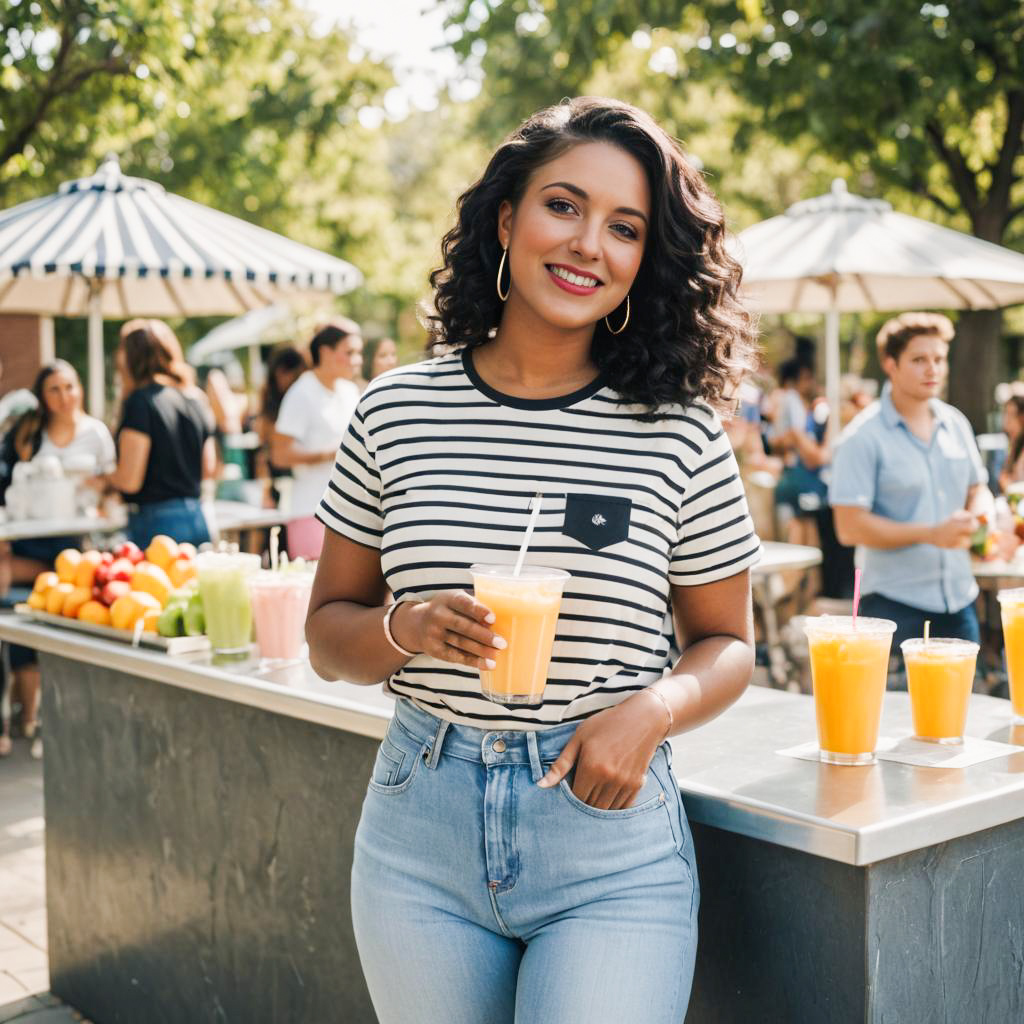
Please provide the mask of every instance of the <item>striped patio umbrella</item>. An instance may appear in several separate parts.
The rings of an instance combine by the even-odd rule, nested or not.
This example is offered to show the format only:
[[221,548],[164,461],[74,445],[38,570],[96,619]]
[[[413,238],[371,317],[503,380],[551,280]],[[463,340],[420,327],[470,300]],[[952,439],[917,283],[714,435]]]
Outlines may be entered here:
[[89,317],[89,410],[102,416],[104,393],[102,319],[124,319],[134,316],[173,317],[238,314],[282,300],[297,292],[341,295],[359,286],[363,276],[351,264],[275,233],[171,193],[155,182],[123,175],[116,157],[109,157],[94,176],[62,184],[57,193],[0,212],[0,311],[52,316]]

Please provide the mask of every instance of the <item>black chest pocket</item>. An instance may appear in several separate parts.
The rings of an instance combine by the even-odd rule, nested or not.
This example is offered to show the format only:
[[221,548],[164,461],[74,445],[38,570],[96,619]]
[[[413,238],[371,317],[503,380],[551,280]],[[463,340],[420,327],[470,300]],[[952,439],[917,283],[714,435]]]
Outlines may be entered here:
[[580,542],[592,550],[599,550],[627,539],[631,512],[631,498],[586,494],[568,494],[566,501],[566,508],[563,529],[564,534]]

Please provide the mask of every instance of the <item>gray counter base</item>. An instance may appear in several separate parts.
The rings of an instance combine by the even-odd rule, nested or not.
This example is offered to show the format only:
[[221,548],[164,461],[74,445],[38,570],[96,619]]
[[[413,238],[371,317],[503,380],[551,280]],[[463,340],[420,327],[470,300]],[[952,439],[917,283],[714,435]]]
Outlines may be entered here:
[[376,1024],[355,951],[349,908],[349,881],[354,834],[376,747],[376,740],[43,653],[40,664],[44,675],[46,852],[51,988],[98,1024]]
[[686,1024],[964,1024],[1017,1024],[1024,1019],[1024,821],[1019,821],[859,868],[705,826],[693,825],[702,893],[697,970]]

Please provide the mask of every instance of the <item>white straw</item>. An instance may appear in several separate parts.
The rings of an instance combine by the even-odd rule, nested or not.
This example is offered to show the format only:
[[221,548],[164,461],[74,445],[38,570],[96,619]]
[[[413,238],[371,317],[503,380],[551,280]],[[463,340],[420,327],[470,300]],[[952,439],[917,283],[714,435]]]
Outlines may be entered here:
[[539,491],[533,499],[531,515],[515,566],[513,575],[517,577],[520,575],[526,554],[539,514],[543,496]]
[[278,571],[279,559],[279,544],[280,526],[273,526],[270,532],[270,568],[274,571]]

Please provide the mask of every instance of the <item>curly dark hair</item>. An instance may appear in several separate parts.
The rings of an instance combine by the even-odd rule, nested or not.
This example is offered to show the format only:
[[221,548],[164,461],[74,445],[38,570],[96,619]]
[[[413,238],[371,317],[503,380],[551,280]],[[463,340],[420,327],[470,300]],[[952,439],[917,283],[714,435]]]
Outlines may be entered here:
[[459,349],[476,347],[487,341],[500,321],[503,307],[494,286],[502,250],[497,234],[500,203],[518,204],[534,171],[579,143],[608,142],[631,154],[645,169],[651,194],[651,221],[643,258],[631,291],[631,314],[626,332],[614,336],[601,319],[594,327],[591,360],[613,384],[623,403],[647,406],[647,419],[661,406],[678,402],[686,407],[699,398],[722,412],[732,412],[736,387],[753,364],[756,341],[756,324],[737,298],[742,269],[727,250],[723,209],[698,170],[687,161],[681,148],[644,111],[617,100],[582,96],[539,111],[512,133],[495,152],[481,178],[458,198],[456,224],[442,239],[443,266],[431,272],[430,281],[435,290],[433,313],[427,317],[431,343]]

